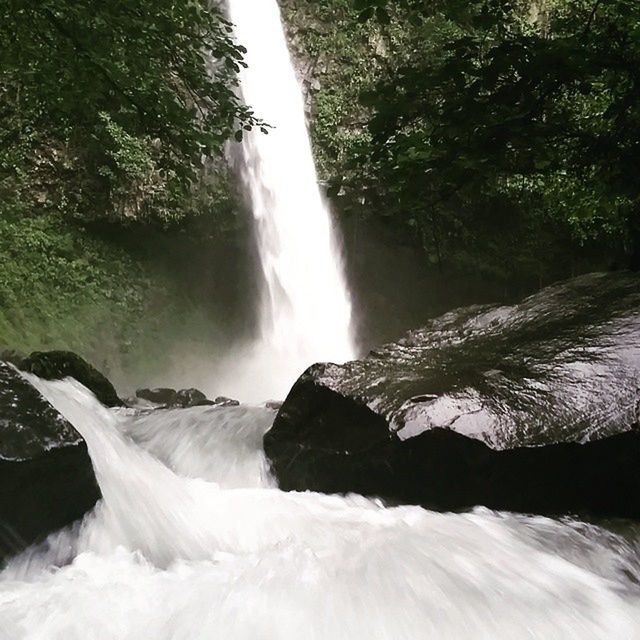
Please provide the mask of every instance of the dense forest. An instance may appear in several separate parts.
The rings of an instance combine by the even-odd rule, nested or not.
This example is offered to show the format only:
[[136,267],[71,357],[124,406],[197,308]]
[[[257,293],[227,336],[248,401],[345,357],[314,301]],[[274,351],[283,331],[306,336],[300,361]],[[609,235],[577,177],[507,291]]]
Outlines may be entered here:
[[488,278],[538,278],[543,281],[589,266],[610,267],[638,261],[638,193],[633,175],[640,153],[640,110],[638,76],[640,68],[640,7],[632,1],[590,2],[534,2],[394,2],[313,2],[313,8],[292,4],[291,15],[304,24],[319,25],[300,31],[301,46],[319,67],[314,102],[313,130],[325,177],[345,210],[364,216],[379,216],[421,244],[427,260],[442,269],[482,270]]
[[[285,0],[281,3],[301,81],[305,87],[317,165],[341,224],[384,229],[391,242],[415,247],[423,267],[443,276],[473,277],[496,283],[507,298],[579,272],[640,266],[640,192],[636,174],[640,161],[640,5],[633,0],[451,0],[426,3],[416,0]],[[232,29],[221,9],[209,9],[200,0],[111,3],[8,0],[0,10],[0,343],[19,349],[65,346],[93,356],[108,342],[126,360],[131,349],[155,348],[162,357],[161,333],[177,334],[191,322],[202,331],[202,315],[231,306],[223,294],[203,302],[192,276],[220,246],[237,247],[249,224],[236,179],[224,156],[253,127],[269,136],[269,124],[238,98],[236,77],[246,49],[232,39]]]

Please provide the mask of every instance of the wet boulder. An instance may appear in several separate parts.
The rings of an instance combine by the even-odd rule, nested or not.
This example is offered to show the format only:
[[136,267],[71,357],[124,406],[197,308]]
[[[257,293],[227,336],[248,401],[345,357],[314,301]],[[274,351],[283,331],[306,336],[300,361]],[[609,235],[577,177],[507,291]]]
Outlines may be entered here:
[[80,435],[12,365],[0,360],[0,565],[8,557],[41,540],[50,533],[80,518],[93,506],[100,496],[85,442]]
[[216,403],[208,399],[204,393],[197,389],[193,388],[182,389],[177,392],[176,403],[183,407],[206,406],[213,405]]
[[54,380],[72,377],[94,393],[98,400],[108,407],[123,406],[123,402],[118,396],[111,382],[98,370],[75,353],[67,351],[49,351],[47,352],[35,352],[16,363],[20,369],[47,380]]
[[217,406],[223,407],[240,406],[240,401],[233,399],[223,396],[219,396],[215,398],[214,403]]
[[306,371],[294,386],[264,439],[266,452],[282,489],[332,492],[354,492],[441,510],[459,510],[481,505],[497,509],[550,514],[573,513],[640,518],[640,433],[637,426],[640,403],[640,276],[618,273],[586,275],[548,288],[514,306],[475,306],[453,311],[358,360],[344,365],[316,364]]

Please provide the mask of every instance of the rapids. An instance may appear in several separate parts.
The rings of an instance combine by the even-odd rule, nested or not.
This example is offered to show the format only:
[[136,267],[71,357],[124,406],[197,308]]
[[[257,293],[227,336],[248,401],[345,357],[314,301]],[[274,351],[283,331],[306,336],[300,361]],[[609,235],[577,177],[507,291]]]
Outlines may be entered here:
[[291,640],[424,639],[640,639],[640,559],[637,547],[628,538],[588,524],[478,510],[463,514],[437,514],[415,507],[388,507],[363,497],[280,492],[270,478],[260,440],[275,412],[261,407],[201,408],[145,412],[104,408],[89,391],[74,381],[47,382],[28,377],[86,439],[104,499],[82,521],[14,559],[0,576],[0,639],[5,640],[149,640],[248,639]]

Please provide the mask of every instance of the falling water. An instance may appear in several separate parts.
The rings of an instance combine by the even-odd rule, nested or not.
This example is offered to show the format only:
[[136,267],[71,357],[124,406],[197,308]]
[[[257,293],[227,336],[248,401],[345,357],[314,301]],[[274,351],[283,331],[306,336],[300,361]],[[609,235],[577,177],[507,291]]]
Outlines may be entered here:
[[255,131],[245,134],[242,146],[242,176],[250,197],[254,217],[257,244],[264,282],[259,315],[259,340],[252,348],[248,361],[242,362],[244,371],[252,371],[245,388],[237,381],[228,391],[240,396],[284,397],[296,377],[308,366],[317,361],[344,361],[354,357],[355,350],[351,332],[351,303],[329,210],[320,193],[305,118],[303,99],[290,56],[276,0],[228,0],[230,17],[235,26],[237,40],[248,48],[245,60],[248,66],[239,74],[242,97],[264,121],[273,127],[268,135]]
[[465,514],[437,514],[415,507],[388,508],[364,497],[281,492],[267,474],[261,439],[275,412],[260,408],[197,408],[140,414],[103,408],[86,388],[73,381],[47,382],[28,377],[79,430],[87,442],[103,498],[82,523],[50,537],[47,543],[14,559],[0,577],[0,640],[208,640],[216,637],[237,640],[423,640],[638,640],[640,636],[639,555],[624,538],[585,524],[481,511]]

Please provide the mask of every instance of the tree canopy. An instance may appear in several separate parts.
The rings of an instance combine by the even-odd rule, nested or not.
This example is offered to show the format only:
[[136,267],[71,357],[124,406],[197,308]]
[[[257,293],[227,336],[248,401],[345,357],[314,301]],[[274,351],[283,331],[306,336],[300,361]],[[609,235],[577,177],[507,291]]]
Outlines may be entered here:
[[219,10],[200,1],[132,0],[125,2],[92,2],[85,0],[6,0],[0,9],[0,191],[3,197],[19,195],[20,201],[52,201],[72,213],[100,216],[170,219],[181,216],[201,177],[203,160],[218,155],[228,137],[258,123],[251,110],[240,102],[234,88],[244,49],[232,40],[232,27]]
[[[565,245],[609,242],[612,256],[619,250],[631,255],[635,267],[639,260],[640,186],[635,175],[640,164],[640,4],[632,0],[558,0],[535,3],[478,0],[425,3],[408,0],[353,0],[360,21],[377,20],[382,30],[401,23],[410,35],[390,56],[380,80],[361,96],[369,111],[368,127],[372,147],[354,163],[366,169],[351,186],[366,190],[379,209],[416,230],[428,252],[439,262],[464,254],[470,259],[476,249],[486,256],[494,246],[510,266],[514,259],[535,261],[540,251],[552,250],[554,237],[564,237]],[[499,236],[510,238],[506,247]]]

